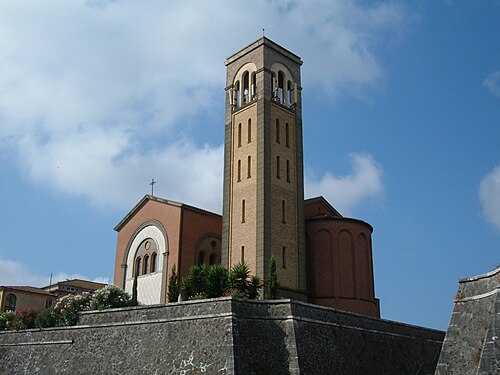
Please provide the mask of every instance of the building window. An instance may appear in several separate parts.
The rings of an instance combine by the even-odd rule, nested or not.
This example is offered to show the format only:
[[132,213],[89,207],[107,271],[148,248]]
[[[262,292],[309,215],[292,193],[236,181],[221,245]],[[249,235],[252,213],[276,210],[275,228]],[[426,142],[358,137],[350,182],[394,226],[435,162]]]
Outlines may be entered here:
[[243,104],[245,104],[249,103],[250,99],[249,84],[249,72],[247,71],[246,70],[243,74],[242,78],[243,86]]
[[285,100],[284,93],[284,75],[282,71],[279,71],[278,74],[278,100],[280,104],[284,104],[284,98]]
[[237,169],[237,181],[240,182],[241,180],[241,160],[238,160]]
[[245,200],[242,200],[241,217],[241,222],[244,223],[245,221]]
[[147,254],[144,258],[144,274],[148,274],[150,271],[150,258]]
[[256,97],[256,72],[252,73],[251,82],[252,82],[251,87],[251,100],[254,100]]
[[290,146],[289,137],[290,139],[289,134],[289,125],[290,124],[286,123],[285,131],[286,143],[286,147],[289,148]]
[[287,101],[288,107],[292,106],[294,104],[293,101],[293,85],[291,81],[288,81],[287,84]]
[[286,160],[286,178],[287,182],[290,182],[290,164],[289,160]]
[[247,163],[247,178],[251,178],[251,156],[248,156]]
[[153,253],[151,259],[151,272],[156,272],[157,270],[157,264],[158,260],[157,253]]
[[238,125],[238,132],[237,137],[238,143],[238,147],[241,147],[241,139],[242,125],[240,122]]
[[16,310],[16,306],[17,298],[14,294],[8,294],[6,298],[5,303],[4,311],[14,311]]
[[237,108],[239,108],[241,103],[240,100],[240,83],[241,82],[237,81],[234,86],[234,92],[235,104]]
[[205,264],[205,253],[204,251],[200,251],[199,253],[198,260],[198,265],[200,266],[204,264]]
[[286,269],[286,248],[284,245],[282,248],[282,268]]
[[217,260],[216,259],[216,254],[214,254],[212,253],[209,258],[209,264],[212,265],[216,264]]
[[280,144],[280,132],[279,119],[276,119],[275,131],[276,135],[276,143]]
[[282,223],[286,223],[285,208],[285,200],[282,200]]
[[142,260],[140,257],[136,259],[136,265],[135,276],[139,276],[141,275],[142,267]]
[[276,161],[276,177],[279,178],[280,178],[280,156],[277,156]]
[[247,143],[251,143],[251,120],[249,117],[248,121],[247,134]]
[[244,263],[245,259],[245,250],[244,246],[241,246],[241,260],[240,258],[241,263]]

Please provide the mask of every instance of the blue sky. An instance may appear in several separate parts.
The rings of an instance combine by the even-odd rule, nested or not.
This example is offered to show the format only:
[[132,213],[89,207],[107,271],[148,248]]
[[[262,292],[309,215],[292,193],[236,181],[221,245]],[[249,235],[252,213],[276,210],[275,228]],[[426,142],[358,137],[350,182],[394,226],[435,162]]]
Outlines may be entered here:
[[0,192],[2,212],[0,216],[0,285],[46,285],[52,272],[55,279],[82,277],[103,281],[112,281],[116,235],[112,228],[149,189],[149,180],[156,178],[156,195],[221,212],[224,109],[225,58],[258,38],[265,27],[267,36],[302,57],[304,63],[302,71],[306,196],[324,195],[342,214],[372,223],[376,291],[384,318],[442,329],[447,327],[458,279],[490,271],[500,263],[500,1],[425,1],[417,2],[307,1],[206,2],[202,1],[140,2],[95,0],[0,2]]

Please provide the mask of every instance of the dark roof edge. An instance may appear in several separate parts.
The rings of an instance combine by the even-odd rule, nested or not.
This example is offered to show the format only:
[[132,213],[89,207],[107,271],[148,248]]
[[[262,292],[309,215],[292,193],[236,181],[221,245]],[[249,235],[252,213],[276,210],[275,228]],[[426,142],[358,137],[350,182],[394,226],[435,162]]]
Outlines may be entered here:
[[362,220],[353,218],[343,217],[328,217],[321,216],[317,217],[313,217],[305,220],[306,222],[313,221],[339,221],[352,222],[356,223],[361,224],[369,228],[369,229],[373,234],[373,226],[370,224]]
[[312,203],[318,201],[324,202],[326,204],[328,208],[340,217],[343,217],[343,215],[337,210],[322,196],[316,196],[318,197],[309,198],[304,200],[304,205],[308,203]]
[[292,52],[281,46],[275,42],[266,37],[261,37],[254,42],[245,47],[241,49],[237,52],[229,56],[224,63],[226,66],[237,60],[243,56],[249,53],[262,45],[265,45],[284,55],[284,56],[300,65],[304,64],[303,63],[300,57]]

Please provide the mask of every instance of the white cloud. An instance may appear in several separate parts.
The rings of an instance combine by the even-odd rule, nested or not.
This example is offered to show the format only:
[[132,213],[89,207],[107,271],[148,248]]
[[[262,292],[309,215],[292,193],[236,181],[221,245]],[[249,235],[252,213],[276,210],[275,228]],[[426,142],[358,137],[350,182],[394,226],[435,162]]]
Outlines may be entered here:
[[500,165],[499,165],[483,178],[480,184],[479,194],[481,203],[483,208],[483,212],[486,218],[493,224],[500,229]]
[[[49,285],[50,281],[50,275],[43,276],[34,274],[29,270],[27,266],[21,263],[6,259],[0,257],[0,285],[7,286],[30,286],[43,287]],[[52,276],[52,282],[54,283],[68,279],[78,279],[89,280],[109,284],[110,282],[109,278],[105,277],[97,277],[92,279],[84,275],[76,274],[71,274],[63,272],[60,272]]]
[[355,206],[365,199],[378,196],[383,192],[382,174],[383,174],[381,166],[377,163],[371,155],[365,154],[351,154],[350,161],[353,170],[351,174],[344,176],[335,176],[328,172],[319,180],[312,178],[306,174],[305,183],[305,197],[323,196],[337,209],[344,215],[350,214]]
[[196,137],[197,128],[183,126],[201,115],[223,110],[221,98],[224,85],[223,58],[258,38],[260,28],[266,28],[266,35],[288,48],[301,54],[305,62],[303,70],[304,84],[335,94],[347,88],[375,87],[384,75],[373,51],[380,41],[390,39],[402,29],[406,18],[404,9],[393,2],[364,6],[352,1],[257,1],[247,4],[231,1],[214,3],[201,0],[135,2],[102,0],[61,2],[54,0],[3,3],[0,15],[0,149],[10,159],[22,166],[33,181],[69,194],[87,197],[97,205],[108,204],[126,207],[144,193],[147,180],[155,176],[159,194],[219,211],[222,188],[222,146],[206,145]]
[[499,71],[492,73],[484,80],[483,85],[489,89],[489,90],[493,95],[500,96],[500,71]]

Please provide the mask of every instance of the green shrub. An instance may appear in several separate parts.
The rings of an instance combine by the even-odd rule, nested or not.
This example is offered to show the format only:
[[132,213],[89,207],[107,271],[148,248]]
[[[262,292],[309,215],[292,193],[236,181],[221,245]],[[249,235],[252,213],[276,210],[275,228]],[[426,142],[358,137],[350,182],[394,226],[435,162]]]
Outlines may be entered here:
[[107,286],[94,292],[91,300],[90,307],[91,310],[100,310],[112,308],[126,307],[131,305],[131,298],[129,294],[122,289],[117,287],[113,285],[107,285]]
[[15,320],[16,316],[15,312],[11,311],[8,311],[4,312],[0,312],[0,331],[3,331],[9,328],[10,324]]
[[221,265],[215,265],[209,266],[207,270],[206,269],[204,292],[207,298],[215,298],[222,297],[229,287],[229,273],[226,268]]
[[206,298],[205,289],[208,270],[208,266],[203,265],[201,266],[192,266],[187,277],[183,280],[181,290],[184,299],[201,299]]
[[130,305],[133,306],[138,306],[137,293],[137,273],[134,277],[132,291],[132,295]]
[[75,295],[68,295],[60,298],[57,302],[54,308],[54,314],[57,326],[69,326],[74,325],[77,323],[80,311],[89,310],[91,299],[91,295],[85,292],[84,293]]
[[48,308],[44,310],[36,317],[35,322],[35,327],[38,328],[44,328],[53,327],[57,325],[57,318],[56,316],[53,308]]
[[261,284],[260,279],[256,276],[250,277],[250,272],[248,266],[245,262],[241,262],[233,266],[229,274],[229,280],[230,284],[229,295],[240,298],[257,299],[260,293],[259,290],[261,288]]

